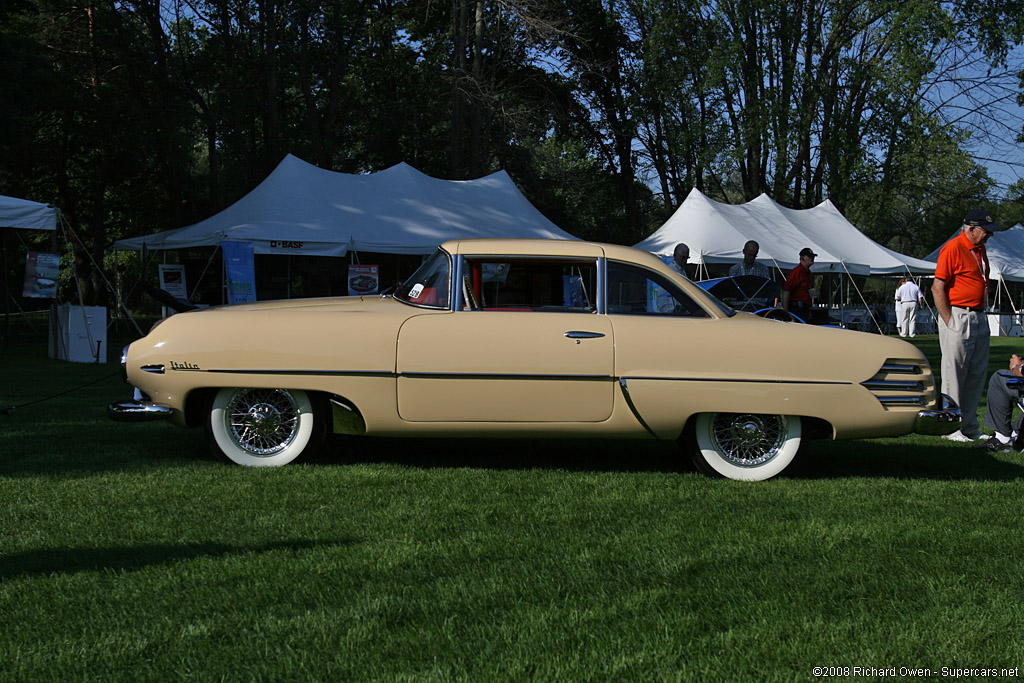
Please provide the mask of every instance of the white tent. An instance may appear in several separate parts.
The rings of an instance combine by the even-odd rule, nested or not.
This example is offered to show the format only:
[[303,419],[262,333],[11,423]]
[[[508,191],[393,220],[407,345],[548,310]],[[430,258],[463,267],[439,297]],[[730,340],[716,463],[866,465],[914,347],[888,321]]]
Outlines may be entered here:
[[710,264],[730,264],[742,261],[742,248],[747,240],[756,240],[760,245],[759,260],[784,270],[792,269],[799,262],[799,250],[808,246],[818,254],[813,272],[836,272],[862,275],[934,272],[934,264],[899,254],[874,242],[855,227],[828,201],[811,209],[795,210],[783,207],[764,194],[746,204],[732,205],[711,200],[695,188],[668,221],[652,235],[634,246],[665,256],[670,255],[678,242],[686,243],[699,262]]
[[0,228],[14,228],[48,230],[53,231],[57,228],[58,211],[56,207],[27,200],[4,196],[0,195]]
[[[1007,230],[994,233],[992,237],[988,239],[985,246],[990,265],[990,274],[993,279],[1020,282],[1024,282],[1024,225],[1018,224]],[[936,262],[942,246],[961,232],[962,228],[957,228],[946,242],[926,257],[927,261]]]
[[153,250],[219,245],[224,240],[251,241],[257,254],[289,254],[343,256],[349,251],[403,254],[428,254],[447,239],[493,237],[527,237],[557,239],[577,239],[551,223],[523,196],[504,170],[475,180],[451,181],[432,178],[403,163],[379,172],[365,175],[345,174],[319,168],[288,154],[269,176],[252,191],[216,215],[193,225],[147,236],[116,241],[115,247],[120,250],[141,250],[144,245]]
[[780,206],[764,194],[753,202],[771,203],[791,221],[806,236],[816,244],[834,254],[839,254],[857,263],[865,263],[870,266],[870,275],[932,274],[936,265],[932,262],[904,255],[882,246],[868,237],[845,218],[829,199],[810,209],[796,210]]

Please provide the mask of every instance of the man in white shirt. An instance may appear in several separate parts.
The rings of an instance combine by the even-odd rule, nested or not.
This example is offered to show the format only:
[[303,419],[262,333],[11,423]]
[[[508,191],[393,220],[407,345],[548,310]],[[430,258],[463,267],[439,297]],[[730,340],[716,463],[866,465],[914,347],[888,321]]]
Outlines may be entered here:
[[896,294],[899,310],[898,326],[901,337],[916,337],[916,318],[919,307],[925,303],[922,291],[912,278],[907,278],[905,282],[897,289]]

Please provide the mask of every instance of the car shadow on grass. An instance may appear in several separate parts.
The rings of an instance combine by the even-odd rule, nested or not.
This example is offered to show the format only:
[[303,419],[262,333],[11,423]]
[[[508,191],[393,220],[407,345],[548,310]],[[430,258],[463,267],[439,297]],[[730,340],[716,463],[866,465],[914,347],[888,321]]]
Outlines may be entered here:
[[[318,456],[306,462],[321,465],[342,465],[358,463],[389,464],[420,468],[477,468],[507,470],[547,469],[643,473],[693,473],[697,471],[687,453],[673,442],[620,440],[435,439],[364,438],[333,436]],[[965,444],[955,444],[935,437],[935,444],[912,443],[899,439],[840,441],[817,440],[809,442],[796,463],[780,476],[791,479],[892,478],[903,479],[1010,481],[1024,478],[1024,454],[1013,453],[994,455]]]
[[878,477],[904,479],[1011,481],[1024,478],[1024,454],[1015,452],[995,454],[985,450],[973,448],[968,444],[950,442],[937,437],[922,438],[917,436],[916,441],[934,441],[934,444],[913,443],[906,439],[883,439],[866,441],[812,442],[797,475],[806,478]]
[[133,571],[156,565],[164,565],[204,558],[214,558],[250,554],[260,554],[279,551],[296,552],[318,547],[333,547],[350,545],[355,541],[347,540],[326,541],[289,540],[250,546],[217,543],[165,544],[101,548],[68,547],[27,551],[0,556],[0,581],[27,576],[44,576],[100,571]]
[[667,441],[574,439],[459,439],[437,438],[428,439],[332,436],[318,455],[305,461],[312,464],[339,465],[359,463],[396,465],[421,468],[480,468],[500,470],[546,469],[576,471],[641,472],[696,472],[689,457],[676,443]]

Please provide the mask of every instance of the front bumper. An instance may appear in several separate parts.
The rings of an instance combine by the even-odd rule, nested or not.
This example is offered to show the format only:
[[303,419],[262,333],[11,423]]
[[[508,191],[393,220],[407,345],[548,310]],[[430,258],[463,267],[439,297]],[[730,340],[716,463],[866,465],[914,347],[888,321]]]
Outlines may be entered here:
[[960,428],[962,417],[960,408],[953,399],[942,393],[939,409],[919,411],[915,424],[915,433],[926,435],[940,436],[952,433]]
[[135,389],[133,400],[123,401],[107,404],[107,414],[110,419],[120,422],[145,422],[166,419],[172,416],[175,412],[173,408],[152,403],[148,399],[141,391]]

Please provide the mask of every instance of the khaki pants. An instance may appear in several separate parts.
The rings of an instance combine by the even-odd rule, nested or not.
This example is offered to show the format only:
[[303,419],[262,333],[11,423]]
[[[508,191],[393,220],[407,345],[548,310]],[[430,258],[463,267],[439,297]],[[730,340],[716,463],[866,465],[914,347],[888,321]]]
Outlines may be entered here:
[[897,324],[900,330],[900,334],[903,338],[908,336],[912,337],[916,336],[916,320],[918,309],[918,303],[914,301],[901,302],[899,306],[899,316]]
[[962,412],[961,432],[972,438],[980,433],[977,411],[987,378],[990,333],[987,317],[984,313],[953,307],[948,327],[939,315],[937,322],[941,352],[941,373],[942,391],[958,403]]

